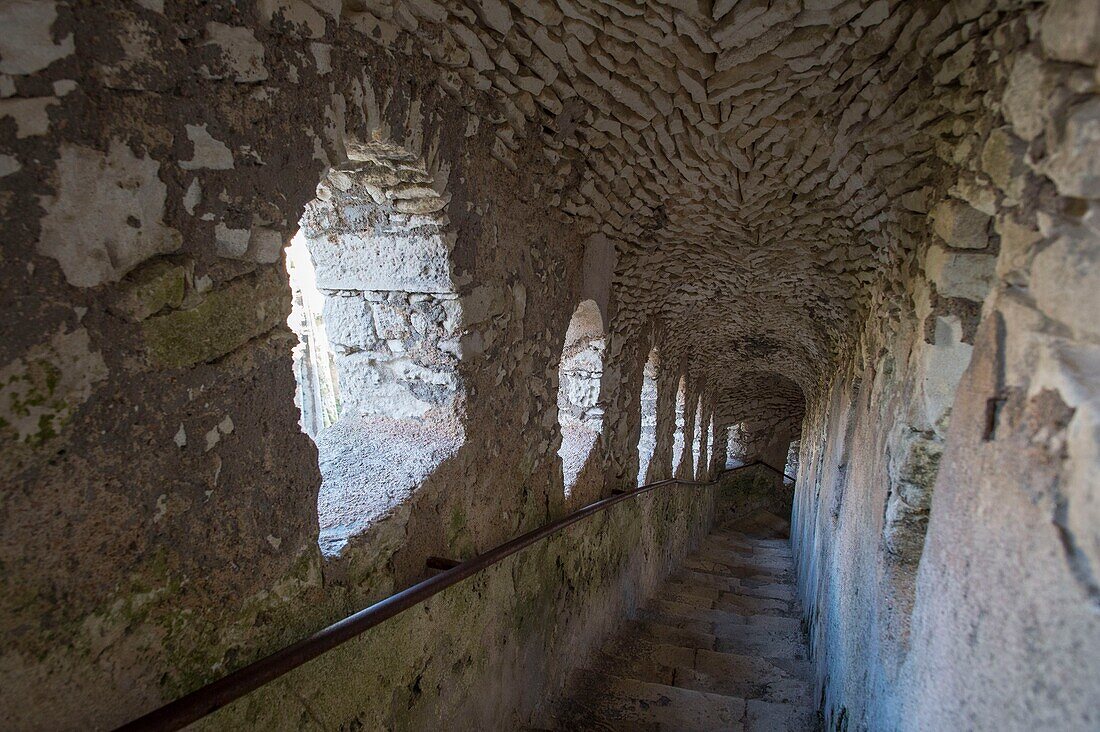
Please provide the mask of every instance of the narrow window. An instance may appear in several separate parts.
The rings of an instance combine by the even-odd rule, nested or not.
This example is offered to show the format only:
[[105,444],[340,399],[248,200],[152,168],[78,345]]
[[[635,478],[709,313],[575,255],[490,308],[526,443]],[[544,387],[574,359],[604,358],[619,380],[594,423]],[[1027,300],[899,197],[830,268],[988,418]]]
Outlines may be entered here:
[[673,449],[673,463],[674,471],[678,470],[683,457],[685,444],[685,429],[686,393],[686,377],[681,377],[676,397],[675,426]]
[[605,343],[603,321],[598,305],[592,300],[585,300],[578,305],[567,328],[558,374],[558,411],[562,440],[558,455],[562,458],[564,491],[566,497],[571,495],[602,429],[603,411],[599,401]]
[[302,428],[317,444],[322,482],[318,497],[319,542],[325,555],[339,554],[352,538],[405,502],[464,442],[464,428],[457,407],[462,386],[453,342],[461,335],[462,304],[453,281],[445,197],[433,188],[433,177],[421,159],[392,144],[374,142],[349,148],[350,162],[326,174],[300,220],[300,230],[287,249],[287,266],[295,301],[290,324],[299,337],[294,360]]
[[657,349],[653,348],[650,353],[643,370],[643,376],[640,397],[640,432],[638,448],[639,465],[638,480],[638,486],[646,483],[646,477],[656,445],[657,404],[658,396],[657,378],[658,362],[659,357]]

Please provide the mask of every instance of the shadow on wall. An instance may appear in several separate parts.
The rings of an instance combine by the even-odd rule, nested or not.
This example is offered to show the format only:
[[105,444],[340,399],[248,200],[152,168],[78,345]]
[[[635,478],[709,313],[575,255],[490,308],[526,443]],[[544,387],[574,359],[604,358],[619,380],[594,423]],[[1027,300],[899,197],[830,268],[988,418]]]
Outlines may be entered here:
[[319,543],[325,555],[338,555],[351,539],[385,515],[408,514],[402,507],[435,470],[459,450],[464,442],[461,381],[458,371],[463,308],[452,274],[451,253],[453,241],[445,211],[449,196],[437,190],[437,177],[445,184],[446,173],[432,174],[418,157],[392,144],[376,142],[349,147],[349,162],[330,172],[318,187],[318,197],[307,206],[287,259],[296,306],[289,323],[301,340],[295,351],[296,399],[302,411],[302,429],[316,441],[323,480],[318,499]]
[[[564,497],[568,500],[579,487],[589,488],[591,483],[597,490],[602,484],[602,462],[592,451],[598,442],[604,419],[604,408],[600,401],[606,339],[603,317],[595,300],[587,299],[578,305],[571,318],[566,333],[558,371],[558,395],[557,399],[558,419],[562,441],[558,453],[562,462]],[[581,490],[581,500],[588,496],[589,490]]]
[[722,526],[734,523],[761,509],[788,520],[791,515],[795,486],[786,484],[775,472],[762,465],[757,465],[725,474],[719,481],[715,519],[716,525]]

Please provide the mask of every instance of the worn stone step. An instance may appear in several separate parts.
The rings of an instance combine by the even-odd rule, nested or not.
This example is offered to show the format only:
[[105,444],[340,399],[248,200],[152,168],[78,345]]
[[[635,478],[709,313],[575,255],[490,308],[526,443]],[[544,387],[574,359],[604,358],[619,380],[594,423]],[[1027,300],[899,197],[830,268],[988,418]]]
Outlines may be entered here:
[[747,699],[759,699],[775,703],[794,703],[812,705],[813,688],[809,662],[790,659],[768,659],[740,654],[726,653],[667,644],[637,637],[621,635],[594,656],[593,669],[619,676],[711,693],[715,693]]
[[735,565],[747,563],[772,565],[781,568],[793,567],[793,556],[761,549],[751,549],[731,547],[723,543],[710,541],[701,544],[695,554],[706,556],[714,556]]
[[590,669],[576,671],[572,683],[575,695],[559,715],[555,728],[563,730],[618,730],[634,732],[654,732],[666,730],[709,732],[716,730],[742,730],[748,709],[746,699],[685,689],[664,684],[625,678]]
[[791,602],[797,598],[793,584],[786,582],[755,578],[727,578],[724,582],[717,579],[706,582],[698,582],[690,578],[682,577],[678,574],[673,576],[665,585],[690,589],[691,594],[718,600],[724,596],[740,596],[779,600]]
[[742,728],[745,732],[810,732],[819,728],[817,714],[812,705],[807,706],[796,704],[774,703],[758,700],[749,700],[746,704],[747,708]]
[[780,570],[792,570],[794,565],[792,557],[779,555],[774,553],[761,551],[734,550],[718,544],[704,544],[692,555],[722,562],[731,566],[757,566],[769,569]]
[[774,575],[753,575],[749,577],[726,577],[710,572],[703,572],[692,569],[682,569],[669,575],[669,581],[679,582],[701,588],[720,590],[734,594],[739,593],[742,588],[749,588],[758,587],[762,584],[784,584],[789,587],[794,588],[793,578]]
[[783,600],[732,593],[721,593],[717,596],[710,595],[705,588],[699,588],[686,584],[675,582],[667,582],[659,592],[657,597],[692,604],[698,607],[721,610],[733,613],[747,615],[771,615],[783,617],[798,617],[797,605],[791,600]]
[[753,583],[774,583],[794,585],[794,572],[779,573],[763,572],[741,572],[741,576],[735,576],[710,572],[704,572],[684,567],[669,576],[670,580],[698,586],[720,589],[729,592],[737,592],[746,582],[748,587]]
[[[743,623],[718,623],[647,609],[639,614],[639,621],[647,623],[647,632],[668,641],[691,647],[705,648],[717,651],[784,659],[803,660],[808,657],[805,639],[801,631],[794,632],[788,629],[773,630],[762,626]],[[689,638],[694,638],[698,644],[693,643]]]
[[700,600],[687,596],[662,593],[651,601],[646,606],[636,612],[637,617],[663,617],[668,622],[680,620],[721,625],[760,628],[773,632],[802,633],[801,619],[794,615],[783,615],[736,611],[721,607],[705,606],[706,600]]
[[793,560],[793,553],[790,546],[785,542],[768,543],[759,541],[755,542],[743,542],[726,537],[718,537],[711,535],[703,542],[702,546],[718,548],[728,551],[740,553],[747,552],[760,556],[780,559]]
[[784,580],[791,576],[791,569],[789,568],[752,564],[741,562],[733,563],[726,559],[698,554],[687,558],[683,561],[681,566],[685,569],[726,577],[741,578],[754,578],[769,574],[779,580]]

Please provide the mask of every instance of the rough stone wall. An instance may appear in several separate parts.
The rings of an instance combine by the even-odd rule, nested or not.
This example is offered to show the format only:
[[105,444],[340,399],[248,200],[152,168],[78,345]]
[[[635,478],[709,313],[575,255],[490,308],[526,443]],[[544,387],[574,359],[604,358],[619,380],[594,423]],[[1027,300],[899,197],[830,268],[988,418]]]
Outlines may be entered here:
[[[19,29],[0,40],[4,276],[3,409],[2,602],[4,717],[17,728],[109,727],[252,660],[422,577],[427,554],[465,558],[562,513],[555,371],[571,311],[580,298],[584,242],[592,230],[556,213],[540,188],[549,163],[519,142],[503,151],[490,123],[500,113],[484,93],[448,86],[414,39],[353,6],[291,2],[168,4],[5,3],[0,26]],[[336,304],[325,313],[336,325],[338,305],[371,310],[362,332],[341,331],[344,387],[366,380],[355,410],[368,418],[394,401],[450,404],[449,433],[420,435],[441,448],[417,481],[392,473],[373,479],[396,489],[378,520],[352,528],[336,559],[322,560],[319,548],[317,451],[299,428],[291,360],[295,339],[286,324],[292,298],[281,254],[305,210],[315,244],[358,245],[324,222],[324,205],[345,193],[340,172],[354,178],[378,142],[392,146],[433,177],[429,192],[402,180],[401,194],[360,202],[368,220],[373,206],[416,217],[443,210],[444,259],[431,259],[450,288],[348,280],[345,272],[318,272]],[[628,608],[707,522],[707,499],[669,498],[620,519],[608,537],[580,536],[550,547],[546,566],[507,581],[530,605],[497,605],[485,617],[496,635],[462,638],[477,663],[563,639],[560,665],[520,653],[467,697],[490,727],[534,702],[534,689],[557,678],[615,614]],[[425,361],[397,356],[418,324],[384,316],[445,310],[451,297],[460,301],[459,359],[446,362],[447,384],[425,376]],[[413,678],[399,673],[348,678],[361,699],[385,699],[378,714],[401,708],[429,716],[462,706],[456,698],[423,697]],[[370,422],[371,461],[341,463],[345,479],[408,459],[409,433]],[[438,652],[449,641],[423,630],[424,644],[402,660],[439,676],[463,659]],[[558,560],[572,565],[569,592],[550,579]],[[545,616],[513,637],[508,623],[526,623],[536,605]],[[405,629],[393,625],[372,643],[391,646]],[[636,424],[629,457],[597,455],[624,467],[636,456]],[[337,706],[336,720],[351,724],[360,711]],[[406,390],[386,403],[381,383]],[[437,355],[451,331],[426,341]],[[372,368],[348,367],[370,350]],[[608,615],[580,612],[599,599]]]
[[721,477],[718,484],[715,512],[715,524],[733,524],[759,510],[767,511],[781,518],[790,517],[794,495],[794,487],[783,481],[773,472],[762,466],[756,466],[728,473]]
[[1019,6],[1020,13],[982,15],[961,28],[966,43],[932,72],[941,119],[927,131],[944,166],[941,180],[910,203],[928,219],[910,224],[916,250],[895,279],[906,294],[878,297],[854,355],[809,402],[802,435],[794,530],[797,564],[828,729],[1095,729],[1100,629],[1096,605],[1100,533],[1096,519],[1098,344],[1093,318],[1100,247],[1095,163],[1100,157],[1096,133],[1098,6],[1093,2]]

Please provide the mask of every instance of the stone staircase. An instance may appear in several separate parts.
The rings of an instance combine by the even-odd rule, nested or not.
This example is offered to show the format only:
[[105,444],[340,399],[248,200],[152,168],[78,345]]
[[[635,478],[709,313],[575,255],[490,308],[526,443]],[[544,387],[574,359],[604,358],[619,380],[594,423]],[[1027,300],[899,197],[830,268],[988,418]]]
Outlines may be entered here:
[[540,728],[559,730],[627,730],[634,732],[705,730],[746,730],[765,732],[802,732],[818,728],[806,639],[800,624],[800,610],[794,590],[793,565],[788,539],[789,524],[770,513],[758,512],[732,527],[716,529],[638,614],[590,660],[589,667],[576,671],[567,691],[567,698]]

